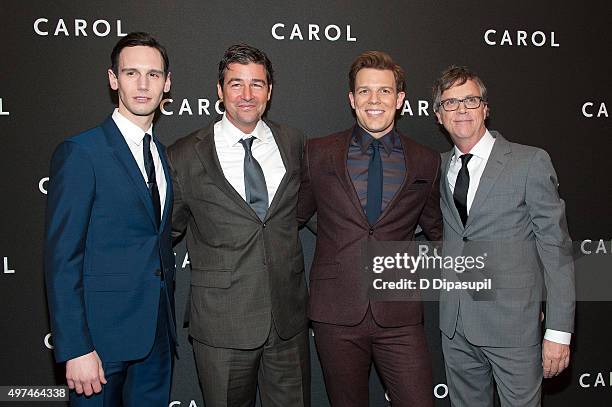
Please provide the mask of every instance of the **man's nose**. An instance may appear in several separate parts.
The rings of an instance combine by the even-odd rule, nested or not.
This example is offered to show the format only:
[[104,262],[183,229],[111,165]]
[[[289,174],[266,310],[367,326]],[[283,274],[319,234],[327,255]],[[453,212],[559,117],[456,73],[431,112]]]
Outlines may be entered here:
[[372,104],[377,104],[381,101],[380,100],[379,96],[377,92],[371,92],[368,102]]
[[252,98],[252,91],[250,87],[251,86],[244,86],[242,94],[242,98],[246,100],[251,100]]
[[141,90],[148,90],[149,80],[148,76],[146,75],[141,75],[138,80],[138,89]]
[[467,109],[465,105],[465,101],[460,101],[457,109],[458,113],[466,113],[467,111]]

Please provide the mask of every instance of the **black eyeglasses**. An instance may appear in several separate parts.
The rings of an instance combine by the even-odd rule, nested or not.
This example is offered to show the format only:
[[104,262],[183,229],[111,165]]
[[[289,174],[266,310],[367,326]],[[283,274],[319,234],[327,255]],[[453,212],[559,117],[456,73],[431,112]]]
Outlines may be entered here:
[[438,106],[442,106],[445,111],[453,111],[457,110],[463,101],[465,108],[470,109],[475,109],[480,107],[482,103],[486,103],[481,96],[470,96],[463,99],[450,98],[439,102]]

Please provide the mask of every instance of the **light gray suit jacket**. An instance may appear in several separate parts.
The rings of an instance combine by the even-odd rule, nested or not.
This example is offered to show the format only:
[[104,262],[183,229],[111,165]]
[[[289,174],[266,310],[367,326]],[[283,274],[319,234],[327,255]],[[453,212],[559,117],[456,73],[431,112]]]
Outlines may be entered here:
[[[540,316],[542,298],[546,299],[545,328],[573,333],[575,301],[574,273],[571,251],[571,241],[568,233],[563,199],[559,198],[557,177],[548,154],[542,149],[509,142],[497,132],[489,131],[496,140],[478,187],[465,227],[461,221],[446,177],[454,150],[442,154],[441,207],[444,219],[444,255],[477,255],[487,253],[484,275],[491,278],[494,289],[489,293],[494,298],[484,299],[465,291],[440,293],[440,328],[447,337],[453,338],[459,313],[461,317],[466,338],[474,345],[512,347],[536,345],[541,339]],[[443,270],[443,277],[453,281],[461,278],[453,270]],[[542,297],[542,280],[548,293]]]

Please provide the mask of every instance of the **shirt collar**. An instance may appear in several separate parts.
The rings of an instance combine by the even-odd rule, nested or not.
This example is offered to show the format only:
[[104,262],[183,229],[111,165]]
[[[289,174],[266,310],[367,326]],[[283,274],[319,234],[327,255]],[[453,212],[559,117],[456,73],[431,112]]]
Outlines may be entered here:
[[[495,139],[487,129],[483,136],[469,152],[471,154],[485,161],[487,161],[490,155],[494,145]],[[457,146],[454,146],[454,152],[453,161],[458,160],[460,156],[465,154],[459,150]]]
[[[353,135],[352,139],[355,144],[360,147],[363,154],[367,154],[369,146],[375,139],[366,131],[360,126],[356,125],[353,131]],[[378,138],[388,157],[391,154],[397,140],[397,134],[392,127],[390,131],[380,138]]]
[[227,118],[227,114],[225,112],[220,122],[221,135],[229,147],[232,147],[239,143],[240,140],[251,136],[257,139],[261,143],[269,143],[269,135],[266,129],[267,127],[261,118],[251,134],[244,133],[240,130]]
[[112,118],[122,134],[126,140],[138,146],[142,144],[145,133],[152,135],[153,125],[151,124],[149,128],[146,132],[144,131],[137,125],[132,122],[120,113],[117,107],[112,114]]

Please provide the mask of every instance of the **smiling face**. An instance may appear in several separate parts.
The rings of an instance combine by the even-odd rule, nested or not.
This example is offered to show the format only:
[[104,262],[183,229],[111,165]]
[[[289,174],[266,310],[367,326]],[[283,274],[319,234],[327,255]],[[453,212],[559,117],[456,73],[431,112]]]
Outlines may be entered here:
[[392,70],[384,70],[369,68],[363,68],[357,72],[355,79],[355,91],[349,93],[349,99],[352,107],[355,111],[358,124],[371,135],[375,138],[379,138],[383,136],[392,129],[394,124],[396,111],[402,106],[405,96],[405,92],[397,92],[396,88],[395,77]]
[[272,87],[267,81],[266,71],[264,65],[253,63],[246,64],[232,63],[227,66],[225,73],[223,85],[218,84],[218,96],[223,102],[228,120],[241,131],[246,134],[252,133],[258,122],[266,110],[267,103],[270,99]]
[[[467,152],[482,138],[486,131],[485,120],[488,114],[488,105],[483,102],[477,109],[467,109],[464,103],[460,103],[458,110],[447,112],[441,106],[436,113],[439,123],[443,125],[450,135],[454,143],[463,151]],[[442,93],[440,101],[442,101],[453,98],[458,99],[463,99],[470,96],[482,96],[478,86],[473,80],[469,79],[462,85],[454,85]]]
[[119,55],[117,75],[109,68],[108,73],[110,87],[118,92],[119,100],[118,110],[125,117],[146,130],[152,121],[155,111],[159,105],[164,93],[170,91],[170,74],[165,75],[163,58],[158,50],[152,47],[144,46],[125,47]]

